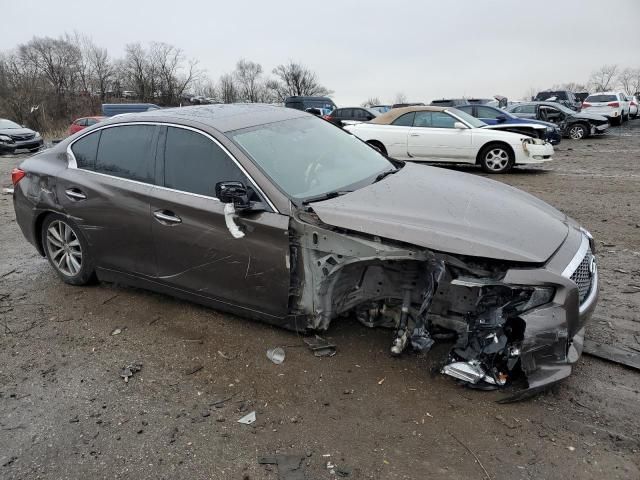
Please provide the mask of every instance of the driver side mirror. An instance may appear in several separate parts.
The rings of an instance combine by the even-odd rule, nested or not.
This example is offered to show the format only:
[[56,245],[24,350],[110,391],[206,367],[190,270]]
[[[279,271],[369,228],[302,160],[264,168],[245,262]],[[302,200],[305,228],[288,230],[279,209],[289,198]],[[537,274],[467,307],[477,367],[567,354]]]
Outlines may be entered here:
[[467,129],[467,127],[464,123],[457,121],[454,124],[454,128],[459,129]]
[[235,181],[216,182],[215,191],[216,197],[223,203],[232,203],[235,209],[246,209],[250,208],[249,193],[247,189],[242,182]]
[[507,118],[506,117],[506,116],[501,114],[496,116],[496,120],[499,122],[505,122]]

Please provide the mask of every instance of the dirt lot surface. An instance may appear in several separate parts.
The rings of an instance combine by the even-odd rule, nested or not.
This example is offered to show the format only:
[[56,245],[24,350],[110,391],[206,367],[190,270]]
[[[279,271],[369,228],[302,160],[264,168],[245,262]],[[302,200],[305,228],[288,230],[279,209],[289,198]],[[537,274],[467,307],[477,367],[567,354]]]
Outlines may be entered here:
[[[433,371],[449,349],[441,344],[427,355],[388,356],[391,331],[368,329],[351,320],[337,321],[326,336],[337,344],[337,356],[317,359],[306,348],[298,335],[153,293],[109,284],[75,288],[61,283],[47,263],[23,238],[15,221],[11,195],[0,196],[0,479],[130,478],[135,479],[277,479],[277,467],[258,464],[257,457],[278,453],[303,455],[307,479],[329,479],[348,472],[353,479],[503,479],[640,479],[640,372],[584,355],[570,379],[529,401],[505,405],[495,403],[503,394],[468,390]],[[601,138],[561,142],[554,161],[542,168],[517,169],[514,173],[493,178],[531,192],[582,222],[598,239],[602,297],[588,330],[588,338],[640,351],[640,293],[633,285],[640,286],[640,120],[635,120]],[[0,157],[0,184],[8,187],[10,169],[24,157]],[[265,356],[266,349],[282,345],[286,351],[285,363],[275,366]],[[121,369],[132,362],[143,366],[126,384],[120,376]],[[252,425],[237,424],[239,417],[256,410],[257,421]]]

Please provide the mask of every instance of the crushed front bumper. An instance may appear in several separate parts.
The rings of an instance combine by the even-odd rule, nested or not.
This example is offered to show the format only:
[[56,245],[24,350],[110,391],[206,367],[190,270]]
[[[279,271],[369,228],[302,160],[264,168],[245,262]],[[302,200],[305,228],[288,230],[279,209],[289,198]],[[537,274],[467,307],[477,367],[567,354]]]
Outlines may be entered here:
[[[573,229],[563,245],[543,268],[531,270],[510,270],[505,279],[506,283],[526,284],[532,279],[555,287],[556,291],[553,302],[520,315],[526,326],[520,355],[521,367],[526,377],[528,387],[505,400],[517,400],[535,393],[569,376],[573,366],[581,356],[584,338],[585,326],[596,307],[599,287],[597,266],[593,252],[593,242],[589,235],[577,229]],[[582,293],[575,281],[582,282],[576,276],[588,259],[588,278],[590,282],[589,289],[583,288]]]
[[524,164],[543,163],[551,160],[554,153],[554,147],[548,142],[537,139],[526,139],[522,141],[522,147],[525,153],[522,157],[517,159],[516,164]]

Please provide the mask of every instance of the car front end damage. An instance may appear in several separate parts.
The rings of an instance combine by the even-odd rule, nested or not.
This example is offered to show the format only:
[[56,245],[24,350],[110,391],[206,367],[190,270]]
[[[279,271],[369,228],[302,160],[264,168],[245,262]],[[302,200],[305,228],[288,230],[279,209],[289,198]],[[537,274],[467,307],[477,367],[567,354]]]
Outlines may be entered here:
[[291,221],[291,285],[290,310],[299,329],[320,331],[328,329],[331,320],[350,314],[368,327],[390,327],[395,332],[390,345],[390,354],[398,355],[408,348],[426,353],[437,340],[454,342],[450,351],[440,371],[471,387],[482,389],[495,389],[512,386],[517,390],[510,398],[517,399],[534,393],[568,376],[582,352],[584,326],[597,302],[598,282],[593,241],[588,233],[573,225],[565,241],[546,263],[533,265],[449,254],[324,224],[311,208],[295,211]]
[[551,160],[554,153],[554,149],[551,143],[541,139],[525,137],[521,139],[521,142],[519,146],[521,150],[521,154],[516,153],[516,164],[537,164],[547,162]]

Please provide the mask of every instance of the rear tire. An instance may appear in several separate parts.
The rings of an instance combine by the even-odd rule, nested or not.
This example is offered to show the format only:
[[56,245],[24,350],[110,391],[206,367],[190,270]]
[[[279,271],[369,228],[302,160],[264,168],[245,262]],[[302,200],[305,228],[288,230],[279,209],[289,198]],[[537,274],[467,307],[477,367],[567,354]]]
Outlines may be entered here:
[[622,116],[614,118],[613,118],[611,122],[612,125],[618,126],[622,125]]
[[569,137],[573,140],[580,140],[584,139],[588,137],[590,132],[588,127],[584,124],[580,123],[576,123],[569,127],[568,132]]
[[89,252],[89,246],[85,238],[76,224],[65,216],[58,214],[50,214],[43,220],[41,231],[41,240],[46,257],[58,276],[66,283],[73,285],[84,285],[92,283],[96,280],[94,264]]
[[512,150],[508,145],[500,143],[487,144],[482,148],[478,156],[478,162],[486,173],[499,174],[508,172],[513,166],[515,162],[515,155]]

